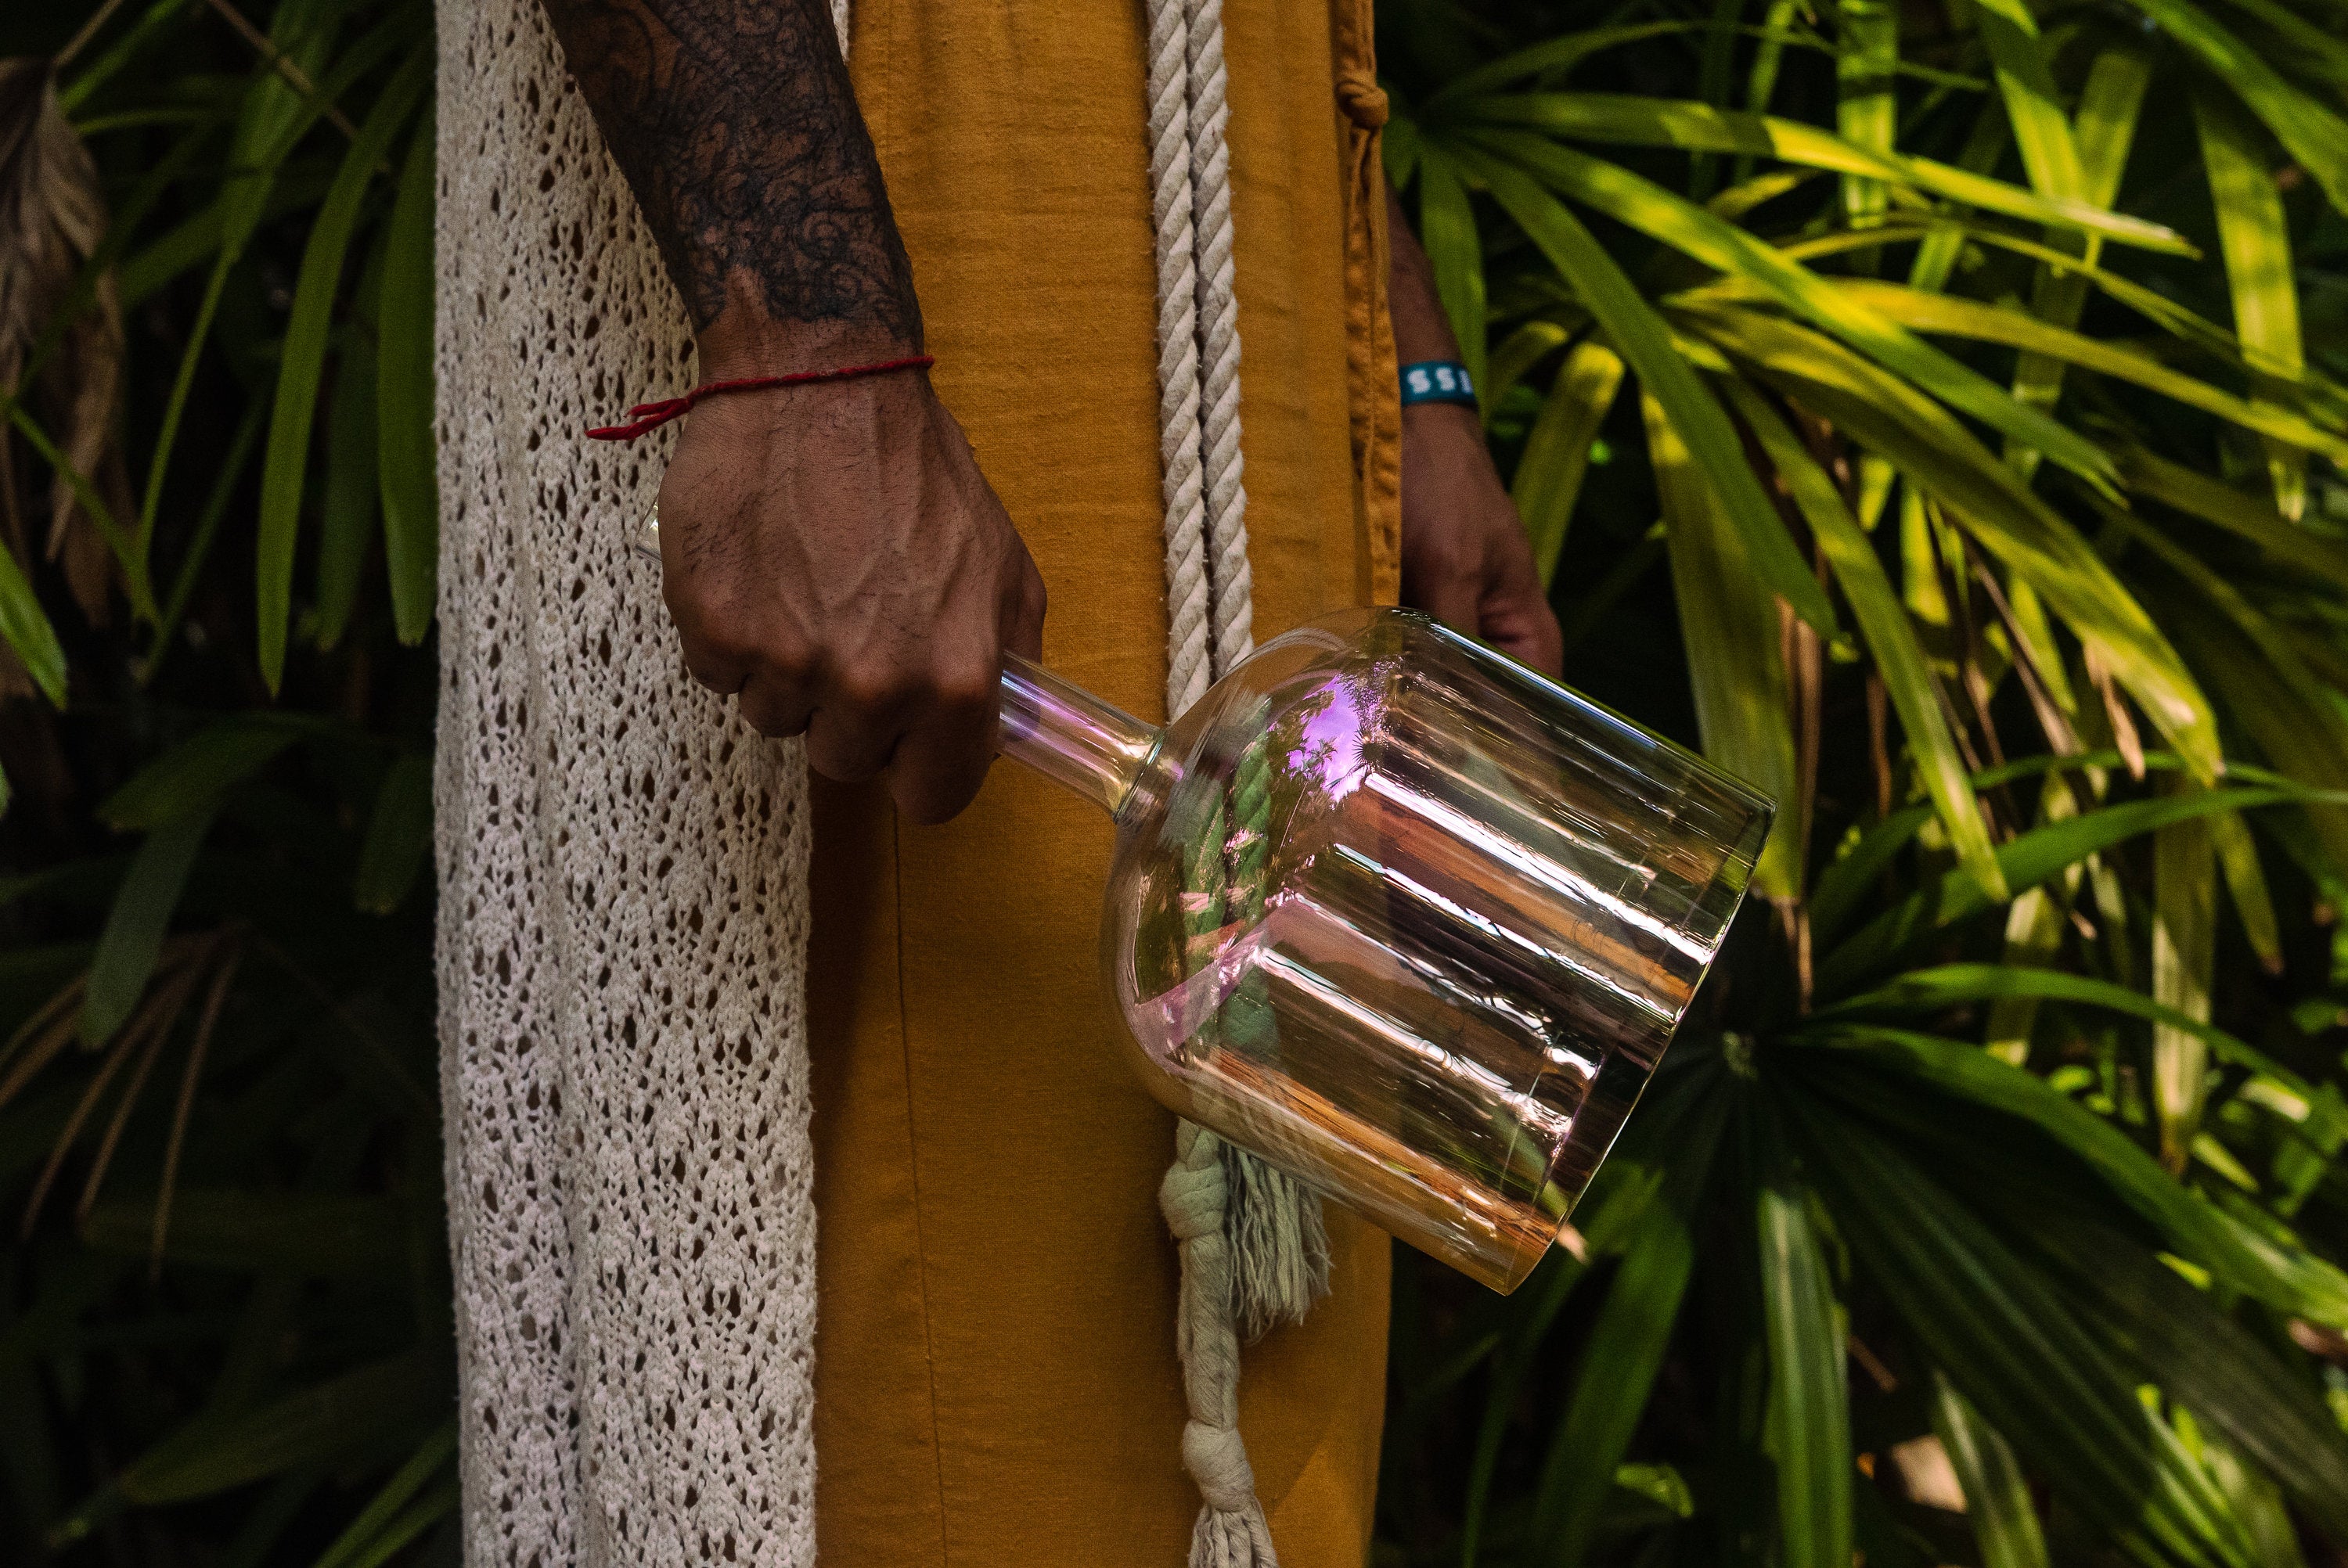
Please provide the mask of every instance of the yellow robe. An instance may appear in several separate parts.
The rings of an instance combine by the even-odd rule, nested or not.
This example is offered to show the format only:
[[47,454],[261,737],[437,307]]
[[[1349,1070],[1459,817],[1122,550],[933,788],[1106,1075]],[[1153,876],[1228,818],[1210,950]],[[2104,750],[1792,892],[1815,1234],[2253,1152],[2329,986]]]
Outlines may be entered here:
[[[1172,1125],[1111,1049],[1118,1025],[1097,977],[1097,905],[1112,835],[1095,809],[1006,764],[963,815],[941,829],[900,822],[877,789],[817,786],[810,999],[819,1229],[816,1418],[819,1551],[823,1568],[1179,1566],[1200,1501],[1179,1457],[1184,1409],[1174,1349],[1177,1258],[1154,1198],[1172,1150]],[[1141,6],[1035,0],[857,0],[850,65],[916,272],[939,388],[1027,541],[1049,589],[1046,662],[1140,715],[1162,718],[1166,636]],[[1367,1],[1225,0],[1246,481],[1258,638],[1344,604],[1392,600],[1395,575],[1395,391]],[[1303,1327],[1278,1330],[1246,1354],[1241,1421],[1283,1568],[1361,1563],[1367,1549],[1384,1389],[1388,1240],[1332,1206],[1333,1292]]]

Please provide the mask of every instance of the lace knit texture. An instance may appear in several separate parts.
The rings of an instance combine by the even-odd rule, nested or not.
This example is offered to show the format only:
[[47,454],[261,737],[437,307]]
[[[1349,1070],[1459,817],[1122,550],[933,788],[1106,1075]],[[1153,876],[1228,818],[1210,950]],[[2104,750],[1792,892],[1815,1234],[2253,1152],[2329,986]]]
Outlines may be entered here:
[[439,968],[448,1180],[460,1352],[465,1555],[474,1568],[736,1563],[798,1568],[813,1563],[815,1244],[803,1006],[808,827],[800,748],[762,741],[683,672],[652,566],[624,546],[654,498],[670,437],[605,446],[578,434],[625,402],[693,384],[688,325],[629,191],[567,76],[536,0],[442,0],[439,131],[440,707],[438,754]]

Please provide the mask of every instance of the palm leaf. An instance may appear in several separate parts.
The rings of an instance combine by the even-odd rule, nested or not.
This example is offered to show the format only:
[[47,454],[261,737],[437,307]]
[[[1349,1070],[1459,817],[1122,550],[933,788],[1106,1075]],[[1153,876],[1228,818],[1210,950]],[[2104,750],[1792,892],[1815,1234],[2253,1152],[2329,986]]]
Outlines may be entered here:
[[1450,158],[1432,144],[1424,149],[1417,161],[1420,238],[1432,267],[1436,287],[1474,385],[1481,390],[1488,385],[1483,257],[1477,226],[1467,191]]
[[2102,235],[2113,241],[2166,253],[2192,255],[2190,243],[2165,227],[2077,201],[2052,199],[1956,166],[1861,147],[1846,138],[1798,121],[1742,112],[1690,101],[1603,94],[1525,94],[1460,104],[1455,118],[1461,129],[1519,128],[1584,141],[1754,156],[1881,180],[1980,210],[2032,222]]
[[92,1047],[108,1041],[129,1019],[147,989],[190,869],[212,821],[209,805],[200,805],[152,829],[132,861],[110,910],[91,958],[87,996],[79,1024],[81,1039]]
[[[143,570],[152,540],[166,477],[197,368],[233,268],[267,213],[279,169],[323,108],[311,106],[281,72],[265,62],[254,69],[255,84],[245,97],[230,148],[229,173],[218,199],[219,218],[212,267],[158,431],[134,537],[136,556]],[[283,0],[273,16],[270,44],[278,57],[292,62],[302,74],[314,76],[321,67],[339,19],[330,0]]]
[[1993,852],[1990,832],[1972,787],[1914,631],[1872,545],[1828,477],[1761,396],[1736,377],[1723,383],[1738,412],[1769,456],[1849,600],[1907,735],[1917,766],[1962,865],[1978,879],[1986,897],[2001,901],[2009,896]]
[[[1883,986],[1822,1009],[1815,1016],[1822,1020],[1889,1009],[1935,1012],[1963,1005],[2013,999],[2055,1000],[2111,1009],[2195,1036],[2220,1061],[2271,1080],[2313,1106],[2322,1097],[2295,1072],[2235,1036],[2137,990],[2107,981],[2054,969],[2007,965],[1951,964],[1908,971]],[[2331,1121],[2331,1112],[2319,1108],[2310,1113],[2323,1119],[2323,1130],[2348,1137],[2348,1114]]]
[[[1899,108],[1893,71],[1899,56],[1899,14],[1897,5],[1882,0],[1849,0],[1838,9],[1844,51],[1838,58],[1838,128],[1845,141],[1881,157],[1893,152]],[[1847,174],[1842,179],[1843,210],[1853,228],[1870,227],[1889,207],[1889,193],[1879,179]]]
[[2009,1444],[1938,1370],[1932,1378],[1932,1425],[1958,1478],[1984,1568],[2052,1568],[2034,1501],[2017,1459]]
[[[2293,276],[2290,236],[2281,198],[2261,148],[2237,108],[2206,92],[2195,95],[2194,108],[2205,169],[2208,173],[2238,335],[2248,355],[2272,364],[2295,379],[2303,363],[2297,288]],[[2270,446],[2270,467],[2279,512],[2295,520],[2303,511],[2307,494],[2304,456]]]
[[2031,1229],[2050,1263],[2064,1272],[2091,1315],[2139,1375],[2158,1386],[2283,1480],[2296,1503],[2334,1535],[2348,1533],[2348,1442],[2302,1368],[2289,1365],[2254,1334],[2148,1251],[2101,1225],[2062,1213],[2034,1219]]
[[1535,1560],[1550,1568],[1573,1568],[1582,1561],[1666,1349],[1696,1258],[1692,1218],[1704,1189],[1724,1112],[1716,1096],[1677,1119],[1688,1141],[1674,1152],[1663,1189],[1643,1210],[1625,1243],[1626,1252],[1591,1329],[1582,1368],[1544,1455],[1535,1489],[1531,1536],[1539,1544]]
[[1511,493],[1530,539],[1536,566],[1545,590],[1551,585],[1597,433],[1615,400],[1623,374],[1624,360],[1610,347],[1593,340],[1580,343],[1569,354],[1527,437],[1526,445],[1511,483]]
[[2118,454],[2124,480],[2131,490],[2246,539],[2278,564],[2348,592],[2348,548],[2292,525],[2271,507],[2218,480],[2137,447],[2128,447]]
[[1807,1195],[1781,1171],[1760,1185],[1756,1201],[1757,1244],[1770,1379],[1766,1421],[1769,1448],[1776,1465],[1781,1562],[1804,1568],[1847,1568],[1851,1562],[1851,1457],[1841,1313],[1834,1297],[1822,1247],[1809,1217]]
[[310,232],[285,332],[263,477],[256,556],[260,665],[264,681],[274,692],[283,676],[299,516],[310,459],[310,438],[331,323],[348,245],[373,176],[427,87],[434,57],[419,50],[381,94],[345,155]]
[[1785,668],[1777,647],[1778,602],[1766,592],[1736,531],[1715,503],[1659,400],[1643,397],[1650,454],[1666,527],[1666,543],[1701,739],[1707,757],[1775,802],[1777,809],[1753,876],[1753,884],[1772,898],[1797,897],[1802,876],[1796,743],[1790,723]]
[[[2034,886],[2072,865],[2130,838],[2211,812],[2250,809],[2285,802],[2325,800],[2320,794],[2290,787],[2208,789],[2105,807],[2035,828],[2001,845],[1996,856],[2009,889]],[[1994,907],[1970,875],[1958,869],[1885,910],[1828,954],[1817,971],[1820,996],[1838,996],[1924,938]]]
[[2258,1236],[2169,1176],[2157,1162],[2116,1127],[2037,1079],[1964,1042],[1876,1026],[1829,1021],[1805,1031],[1800,1040],[1835,1054],[1853,1054],[1916,1084],[2020,1120],[2045,1133],[2085,1164],[2103,1188],[2159,1231],[2170,1249],[2219,1275],[2234,1287],[2282,1311],[2328,1324],[2348,1317],[2348,1276],[2304,1253]]
[[[316,1562],[312,1568],[367,1568],[385,1560],[438,1514],[420,1518],[411,1502],[448,1466],[457,1449],[458,1429],[453,1419],[427,1438]],[[453,1491],[439,1498],[441,1511],[454,1504]]]
[[2348,463],[2348,440],[2271,403],[2246,400],[2174,371],[2142,353],[2068,332],[2025,313],[1940,293],[1927,292],[1869,280],[1840,280],[1840,291],[1888,318],[1920,332],[1951,334],[2009,345],[2131,383],[2301,448],[2321,452]]
[[2348,122],[2309,95],[2289,85],[2267,60],[2192,0],[2127,0],[2178,45],[2195,56],[2260,118],[2322,189],[2334,208],[2348,213]]
[[[2063,188],[2094,205],[2108,208],[2114,204],[2151,73],[2150,63],[2139,51],[2116,46],[2097,54],[2080,93],[2075,138],[2065,124],[2062,138],[2069,142],[2078,184]],[[2031,312],[2052,326],[2067,331],[2076,328],[2091,287],[2090,277],[2076,268],[2043,262],[2034,287]],[[2017,362],[2013,384],[2016,398],[2037,406],[2052,409],[2059,397],[2065,369],[2061,359],[2026,351]],[[2025,476],[2034,471],[2039,455],[2018,447],[2008,455]],[[2055,152],[2044,159],[2046,179],[2063,179],[2062,154]],[[2100,241],[2087,236],[2076,246],[2090,262],[2100,253]],[[2044,51],[2034,36],[2030,41],[2033,55],[2044,61]],[[2034,171],[2034,183],[2049,190]]]
[[386,552],[396,630],[403,643],[421,641],[434,611],[438,529],[433,366],[434,117],[422,116],[401,169],[399,188],[386,232],[384,270],[376,317],[380,329],[376,402],[379,420],[380,483]]
[[[1604,1167],[1608,1181],[1586,1216],[1577,1210],[1586,1251],[1580,1258],[1560,1247],[1551,1249],[1519,1297],[1525,1305],[1493,1364],[1492,1396],[1485,1405],[1471,1460],[1462,1512],[1461,1562],[1471,1568],[1476,1561],[1507,1429],[1519,1409],[1518,1393],[1523,1389],[1545,1337],[1560,1312],[1587,1276],[1591,1262],[1618,1253],[1638,1232],[1638,1225],[1661,1185],[1661,1173],[1636,1168],[1627,1157],[1618,1157]],[[1649,1107],[1659,1119],[1672,1114],[1662,1106]]]
[[118,1485],[131,1500],[153,1505],[207,1496],[303,1465],[348,1453],[442,1415],[448,1399],[447,1388],[412,1358],[359,1368],[239,1417],[199,1417],[132,1463],[122,1474]]
[[1977,14],[1981,39],[1989,55],[2025,171],[2034,190],[2047,197],[2107,207],[2088,195],[2081,153],[2060,102],[2050,63],[2034,15],[2021,0],[1982,0]]
[[[2151,975],[2154,998],[2168,1009],[2203,1024],[2209,1020],[2215,940],[2215,859],[2205,817],[2194,817],[2164,825],[2154,833],[2154,881]],[[2199,1031],[2162,1021],[2154,1025],[2151,1066],[2153,1098],[2159,1122],[2163,1157],[2172,1170],[2181,1171],[2199,1123],[2206,1090],[2207,1045]]]
[[13,551],[0,545],[0,639],[5,639],[45,697],[56,707],[64,708],[67,701],[67,668],[65,653],[55,630]]
[[2246,940],[2270,974],[2281,974],[2285,964],[2280,924],[2255,844],[2243,819],[2232,814],[2217,814],[2206,819],[2212,844]]
[[1486,181],[1495,199],[1573,286],[1605,332],[1611,344],[1637,374],[1645,393],[1662,403],[1673,428],[1740,532],[1762,578],[1811,624],[1830,632],[1835,623],[1831,606],[1798,556],[1745,457],[1743,445],[1719,405],[1679,352],[1668,331],[1621,270],[1570,210],[1528,176],[1496,160],[1476,159],[1469,165]]
[[2215,1564],[2241,1562],[2223,1506],[2204,1477],[2157,1430],[2122,1368],[2053,1284],[1931,1178],[1850,1117],[1828,1115],[1807,1097],[1790,1097],[1805,1157],[1870,1277],[1880,1286],[1929,1357],[1998,1430],[2009,1433],[2065,1498],[2142,1563]]

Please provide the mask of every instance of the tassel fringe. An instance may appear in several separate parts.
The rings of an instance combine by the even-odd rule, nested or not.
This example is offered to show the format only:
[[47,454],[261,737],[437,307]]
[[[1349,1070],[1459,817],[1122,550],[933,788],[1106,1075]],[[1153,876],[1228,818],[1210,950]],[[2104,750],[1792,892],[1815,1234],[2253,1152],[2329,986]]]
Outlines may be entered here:
[[1329,1293],[1330,1245],[1319,1196],[1302,1183],[1248,1151],[1225,1143],[1222,1154],[1228,1187],[1226,1229],[1232,1253],[1232,1313],[1243,1342],[1253,1343],[1274,1327],[1303,1322],[1312,1307]]

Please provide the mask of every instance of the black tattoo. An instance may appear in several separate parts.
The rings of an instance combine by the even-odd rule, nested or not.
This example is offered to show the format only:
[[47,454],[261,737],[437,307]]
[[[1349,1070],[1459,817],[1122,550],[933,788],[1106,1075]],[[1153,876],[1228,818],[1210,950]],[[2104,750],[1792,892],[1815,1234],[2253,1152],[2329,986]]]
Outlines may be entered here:
[[569,65],[640,202],[671,274],[700,329],[732,302],[749,302],[775,322],[863,325],[918,349],[922,330],[908,258],[896,229],[871,140],[855,102],[826,0],[544,0]]

